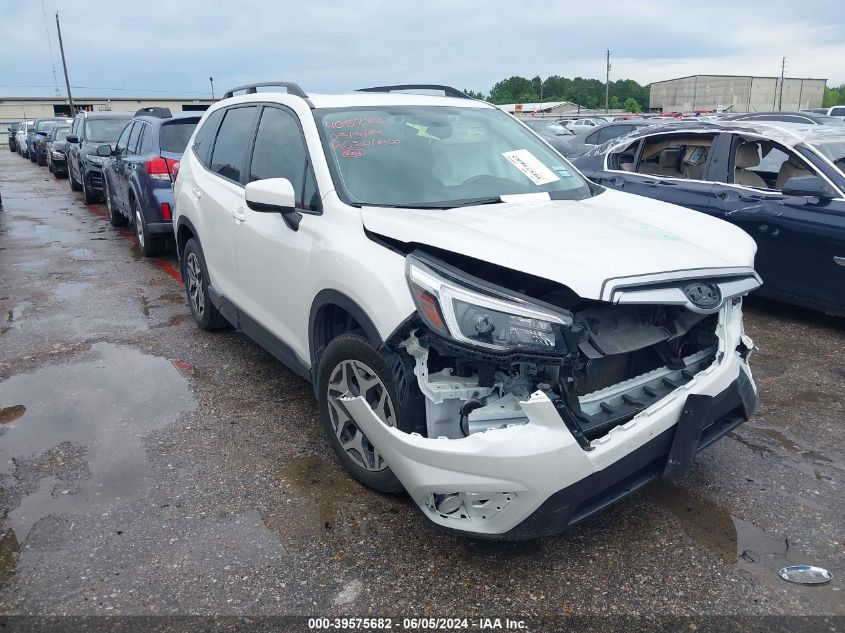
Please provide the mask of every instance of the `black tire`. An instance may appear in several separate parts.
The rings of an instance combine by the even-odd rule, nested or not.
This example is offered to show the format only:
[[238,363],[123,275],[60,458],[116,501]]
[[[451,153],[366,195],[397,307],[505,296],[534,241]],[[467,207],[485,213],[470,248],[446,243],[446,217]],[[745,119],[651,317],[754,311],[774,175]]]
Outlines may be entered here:
[[339,460],[354,478],[372,489],[386,493],[398,493],[404,489],[389,467],[377,471],[366,469],[352,458],[343,447],[337,435],[330,411],[329,397],[329,387],[332,371],[345,360],[359,361],[371,369],[387,389],[395,415],[397,428],[406,432],[422,432],[424,428],[424,402],[413,373],[410,360],[391,353],[386,357],[372,347],[366,339],[356,334],[343,334],[333,339],[326,347],[319,360],[317,376],[317,393],[322,428]]
[[47,157],[45,156],[43,157],[38,157],[36,163],[40,166],[46,166],[47,164]]
[[46,164],[48,168],[48,170],[49,172],[54,174],[55,176],[55,173],[52,161],[48,159],[47,160]]
[[[227,327],[228,323],[211,301],[208,294],[209,279],[206,265],[200,244],[195,238],[191,238],[185,245],[181,261],[181,272],[185,285],[190,311],[195,322],[200,329],[211,331]],[[188,268],[192,263],[196,264],[200,274],[198,289],[202,294],[202,311],[200,312],[195,304],[194,298],[192,294],[193,278]]]
[[165,244],[164,236],[152,234],[148,231],[146,223],[142,212],[135,199],[131,197],[130,208],[133,224],[142,254],[146,257],[153,257],[159,255],[164,250]]
[[35,163],[37,160],[37,153],[35,152],[28,152],[28,156],[31,162]]
[[88,186],[88,180],[83,171],[82,177],[82,181],[81,185],[84,198],[86,203],[91,204],[99,202],[99,194]]
[[114,207],[108,187],[104,180],[104,196],[110,223],[113,226],[126,226],[128,222],[127,218],[118,210]]
[[80,191],[82,188],[81,184],[78,183],[74,177],[73,172],[70,167],[70,163],[68,160],[68,170],[70,187],[72,191]]

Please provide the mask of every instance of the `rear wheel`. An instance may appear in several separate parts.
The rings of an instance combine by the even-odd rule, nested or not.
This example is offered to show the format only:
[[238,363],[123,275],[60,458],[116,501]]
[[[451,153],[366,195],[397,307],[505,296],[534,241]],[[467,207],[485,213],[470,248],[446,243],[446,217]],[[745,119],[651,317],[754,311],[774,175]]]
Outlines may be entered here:
[[216,330],[225,327],[228,323],[210,300],[208,293],[209,280],[206,265],[201,247],[195,239],[191,237],[185,245],[182,260],[182,273],[189,305],[193,319],[202,330]]
[[37,157],[37,164],[40,166],[46,166],[47,164],[47,160],[46,155],[41,157]]
[[34,151],[28,151],[28,156],[31,162],[35,163],[37,159],[36,156],[36,152]]
[[415,381],[408,379],[405,363],[397,355],[383,356],[362,337],[356,334],[344,334],[332,340],[321,355],[318,367],[318,398],[322,426],[338,458],[353,477],[369,487],[381,492],[394,493],[402,491],[402,485],[377,450],[360,430],[339,399],[346,394],[364,397],[378,418],[385,424],[407,432],[420,432],[424,406]]
[[68,159],[68,171],[70,187],[72,191],[80,191],[82,187],[75,178],[72,170],[70,166],[70,162]]
[[150,257],[155,256],[161,253],[164,247],[164,241],[163,237],[157,235],[151,234],[148,230],[140,207],[133,198],[130,202],[130,208],[132,213],[135,230],[143,256]]
[[112,226],[125,226],[127,223],[127,219],[121,212],[114,208],[111,196],[107,185],[104,185],[104,195],[110,222]]

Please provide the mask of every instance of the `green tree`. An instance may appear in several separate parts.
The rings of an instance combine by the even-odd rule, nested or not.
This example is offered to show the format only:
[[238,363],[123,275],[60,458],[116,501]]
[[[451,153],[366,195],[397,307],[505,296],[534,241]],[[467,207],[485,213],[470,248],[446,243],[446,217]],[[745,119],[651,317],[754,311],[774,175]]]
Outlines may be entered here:
[[610,98],[609,105],[611,109],[617,110],[622,108],[622,104],[618,96],[615,95]]
[[463,89],[464,94],[475,99],[485,100],[483,93],[479,91],[477,92],[470,89]]
[[513,76],[509,78],[496,83],[491,90],[489,99],[492,103],[497,104],[535,102],[540,99],[534,91],[530,80],[520,76]]
[[825,87],[822,106],[825,107],[830,107],[838,105],[845,105],[845,83],[837,88],[831,88]]
[[626,112],[630,112],[635,113],[641,112],[641,107],[638,101],[631,97],[630,97],[623,102],[623,108]]

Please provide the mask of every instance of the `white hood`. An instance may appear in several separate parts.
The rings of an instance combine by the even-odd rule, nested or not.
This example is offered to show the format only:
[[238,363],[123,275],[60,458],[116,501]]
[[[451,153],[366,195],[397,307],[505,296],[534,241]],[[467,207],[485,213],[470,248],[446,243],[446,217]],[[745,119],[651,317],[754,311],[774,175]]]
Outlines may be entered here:
[[609,279],[683,270],[744,267],[752,267],[757,244],[744,231],[728,223],[695,211],[640,196],[607,190],[593,198],[579,201],[512,202],[439,210],[422,210],[370,207],[361,208],[364,226],[371,232],[407,243],[428,245],[554,281],[567,286],[583,298],[600,299],[603,282]]

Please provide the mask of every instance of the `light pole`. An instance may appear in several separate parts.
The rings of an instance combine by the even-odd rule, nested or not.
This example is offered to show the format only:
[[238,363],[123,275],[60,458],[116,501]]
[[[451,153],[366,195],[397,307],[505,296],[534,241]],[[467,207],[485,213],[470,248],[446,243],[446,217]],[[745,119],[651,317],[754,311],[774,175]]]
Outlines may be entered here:
[[209,77],[209,79],[211,86],[211,90],[212,100],[216,99],[215,98],[214,92],[214,88],[213,77]]

